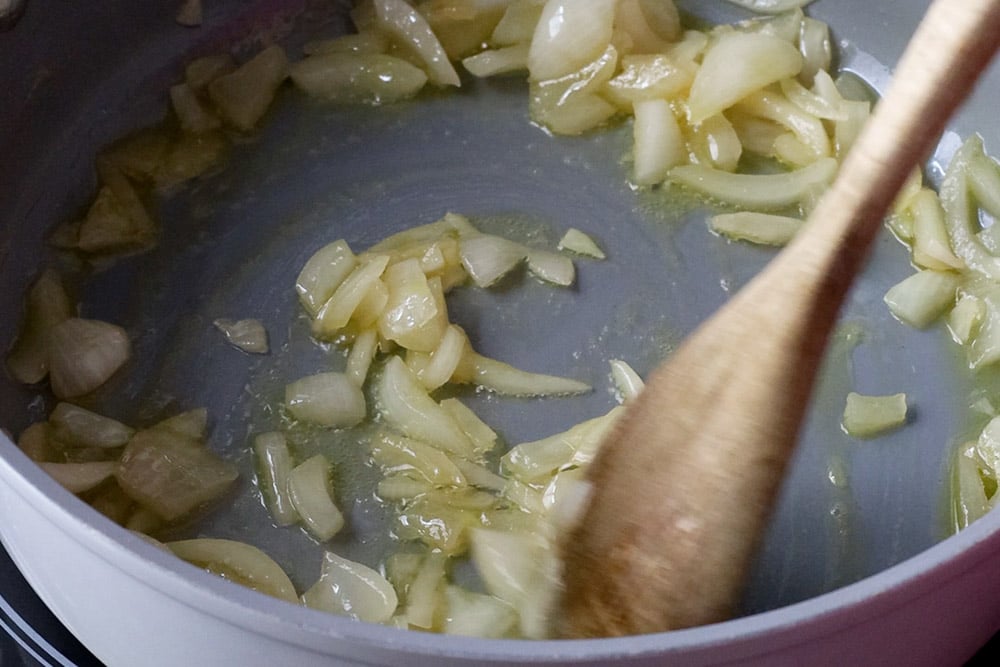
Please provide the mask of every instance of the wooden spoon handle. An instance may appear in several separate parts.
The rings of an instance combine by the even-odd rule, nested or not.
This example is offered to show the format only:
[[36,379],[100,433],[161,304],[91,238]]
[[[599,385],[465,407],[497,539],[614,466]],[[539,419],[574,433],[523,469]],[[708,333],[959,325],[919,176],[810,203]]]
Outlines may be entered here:
[[1000,0],[937,0],[928,12],[899,65],[892,86],[800,236],[754,280],[702,326],[649,379],[646,388],[603,445],[589,472],[593,488],[584,516],[563,543],[564,589],[556,631],[567,637],[637,634],[698,625],[727,619],[741,593],[749,565],[791,453],[827,339],[843,299],[898,188],[936,140],[952,112],[966,96],[1000,42]]

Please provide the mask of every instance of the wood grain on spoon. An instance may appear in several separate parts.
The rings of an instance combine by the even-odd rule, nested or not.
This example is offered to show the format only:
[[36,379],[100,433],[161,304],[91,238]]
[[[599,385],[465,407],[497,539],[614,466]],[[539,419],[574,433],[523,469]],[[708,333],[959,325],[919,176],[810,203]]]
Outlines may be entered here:
[[1000,0],[938,0],[930,8],[898,66],[894,82],[841,169],[839,177],[811,215],[809,224],[769,266],[703,325],[649,379],[645,389],[601,449],[589,472],[593,488],[584,516],[563,543],[564,590],[555,625],[563,637],[591,637],[658,632],[728,619],[744,587],[745,577],[792,451],[826,342],[842,302],[895,195],[912,168],[924,158],[996,49],[1000,38]]

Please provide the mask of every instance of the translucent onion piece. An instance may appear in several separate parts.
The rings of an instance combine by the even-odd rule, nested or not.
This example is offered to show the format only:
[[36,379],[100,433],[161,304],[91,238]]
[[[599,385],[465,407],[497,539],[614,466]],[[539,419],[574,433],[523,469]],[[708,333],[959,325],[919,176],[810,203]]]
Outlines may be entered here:
[[731,239],[747,241],[758,244],[776,246],[782,246],[788,243],[804,225],[804,221],[796,218],[746,211],[714,215],[709,220],[709,227],[715,232]]
[[385,53],[390,45],[388,36],[381,32],[370,30],[364,30],[357,33],[344,35],[331,39],[311,41],[303,45],[303,53],[307,55],[320,55],[332,53],[349,53],[362,54]]
[[512,0],[426,0],[417,5],[417,9],[425,18],[450,59],[457,60],[481,50]]
[[346,559],[327,551],[324,556],[321,574],[317,582],[301,596],[301,600],[308,607],[375,623],[387,622],[396,610],[398,603],[398,597],[391,584],[379,573],[363,564]]
[[428,75],[422,70],[401,58],[379,53],[324,53],[306,58],[290,66],[290,77],[297,87],[313,97],[334,102],[355,103],[390,104],[413,96],[426,84]]
[[448,325],[447,310],[439,279],[428,280],[416,259],[408,259],[390,266],[386,269],[383,278],[388,288],[388,298],[378,322],[379,333],[384,338],[395,342],[407,349],[429,352],[438,347]]
[[462,64],[468,72],[478,77],[487,77],[525,70],[527,67],[528,47],[527,43],[510,46],[496,49],[486,50],[463,59]]
[[563,255],[543,250],[533,248],[528,250],[527,257],[527,266],[530,273],[536,277],[548,283],[565,287],[571,286],[575,279],[575,267],[571,259]]
[[166,543],[166,547],[179,558],[219,576],[257,591],[295,604],[299,601],[293,585],[285,572],[272,558],[256,547],[245,543],[230,540],[202,538],[170,542]]
[[894,316],[913,327],[922,328],[927,327],[953,305],[960,280],[956,274],[927,270],[923,270],[908,277],[888,290],[884,297],[885,302]]
[[369,369],[374,358],[378,342],[378,333],[373,329],[368,329],[359,334],[354,341],[348,356],[346,369],[345,373],[352,383],[359,387],[363,386],[367,377]]
[[436,619],[444,602],[443,595],[446,579],[447,558],[442,553],[429,553],[424,559],[408,588],[407,597],[406,617],[410,625],[427,630],[434,628]]
[[609,98],[617,104],[625,111],[629,111],[633,103],[646,100],[668,100],[686,93],[694,79],[697,66],[694,62],[678,58],[669,54],[629,55],[621,58],[621,71],[607,82],[605,90]]
[[29,384],[37,383],[44,379],[48,372],[49,360],[49,348],[48,337],[51,329],[74,315],[74,308],[65,291],[59,274],[54,269],[46,269],[32,286],[27,295],[25,313],[20,333],[6,360],[7,369],[17,381]]
[[413,439],[384,432],[380,432],[372,441],[372,458],[388,472],[415,472],[435,486],[466,486],[465,478],[456,465],[446,454],[430,445]]
[[735,31],[721,35],[705,54],[702,64],[692,83],[688,103],[691,123],[697,123],[728,108],[748,95],[782,79],[797,75],[802,67],[802,56],[794,46],[782,39],[764,34],[739,32]]
[[533,121],[546,127],[555,134],[578,135],[597,127],[616,114],[618,108],[600,95],[605,86],[615,73],[619,54],[613,45],[609,45],[602,55],[579,70],[558,78],[529,82],[529,115]]
[[687,147],[679,124],[670,105],[665,99],[636,101],[633,106],[635,116],[633,127],[634,181],[640,185],[652,185],[664,181],[670,169],[676,166],[687,162]]
[[566,250],[581,255],[598,259],[605,259],[606,255],[603,251],[591,237],[585,233],[575,228],[570,227],[560,240],[557,247],[560,250]]
[[293,506],[299,515],[303,523],[310,533],[320,541],[328,541],[344,527],[344,517],[333,500],[329,477],[330,473],[330,462],[321,454],[317,454],[292,469],[287,478],[287,490]]
[[829,185],[836,173],[839,163],[833,158],[822,158],[805,167],[786,173],[761,175],[735,174],[698,165],[682,165],[671,170],[669,177],[672,181],[690,188],[704,195],[721,201],[755,210],[764,210],[781,208],[799,203],[816,190]]
[[227,53],[204,56],[196,59],[187,64],[185,68],[185,83],[197,92],[201,92],[214,80],[237,69],[237,64],[231,55]]
[[26,428],[21,434],[17,441],[18,447],[32,460],[37,462],[46,461],[57,461],[61,458],[58,450],[49,440],[50,425],[46,422],[37,422]]
[[65,402],[59,402],[51,413],[49,419],[52,426],[51,437],[63,443],[74,446],[111,448],[122,447],[129,441],[135,430],[115,420]]
[[197,440],[163,429],[150,429],[136,433],[126,447],[115,474],[119,484],[130,496],[165,520],[172,521],[186,515],[196,508],[218,498],[228,490],[239,475],[234,465],[218,457]]
[[336,334],[347,324],[357,308],[365,298],[369,290],[379,279],[391,259],[385,255],[373,255],[368,257],[353,270],[336,289],[333,294],[320,309],[313,325],[313,332],[318,335],[328,336]]
[[338,240],[325,246],[313,254],[303,267],[297,278],[295,288],[301,302],[309,314],[314,317],[355,267],[357,263],[354,254],[344,240]]
[[974,451],[984,465],[995,473],[1000,470],[1000,418],[994,417],[985,425],[979,435],[975,444]]
[[88,499],[89,504],[96,510],[120,526],[126,522],[136,506],[135,502],[125,493],[117,483],[111,483],[104,486]]
[[758,13],[775,14],[804,7],[814,0],[727,0],[728,2]]
[[513,502],[523,510],[530,513],[545,514],[545,507],[541,490],[522,483],[514,479],[509,479],[506,483],[502,492],[503,497]]
[[384,501],[390,502],[411,500],[432,490],[432,485],[425,479],[418,479],[403,473],[394,473],[388,475],[379,481],[376,491],[377,496]]
[[179,120],[183,129],[188,132],[199,133],[219,128],[221,124],[221,120],[205,108],[199,99],[194,89],[188,83],[180,83],[171,87],[169,92],[173,109]]
[[366,404],[364,394],[344,373],[328,372],[305,377],[287,385],[285,391],[286,406],[294,417],[299,420],[324,426],[340,428],[354,426],[366,417]]
[[206,408],[196,408],[163,420],[151,427],[152,429],[163,430],[197,440],[204,439],[206,435],[208,414]]
[[414,245],[423,247],[438,241],[443,237],[450,236],[455,236],[459,238],[479,235],[478,231],[465,216],[449,212],[441,219],[432,223],[408,228],[387,237],[370,248],[365,254],[389,254]]
[[284,51],[280,46],[273,45],[266,48],[236,70],[217,78],[208,85],[209,95],[226,121],[242,131],[252,130],[267,111],[278,88],[287,76],[289,64]]
[[833,57],[833,50],[828,26],[825,22],[809,17],[803,17],[798,42],[799,49],[803,57],[803,67],[799,74],[799,78],[807,84],[812,84],[816,73],[829,70]]
[[986,315],[985,305],[981,299],[972,295],[963,295],[949,313],[947,322],[949,330],[955,341],[962,345],[968,344]]
[[407,436],[431,444],[444,450],[461,456],[470,457],[474,454],[473,444],[452,417],[433,400],[400,358],[392,357],[388,361],[375,387],[377,406],[386,423]]
[[299,522],[300,516],[293,504],[289,493],[288,480],[292,467],[292,461],[285,437],[279,432],[268,432],[256,435],[252,443],[257,465],[258,486],[271,517],[278,526],[286,526]]
[[517,445],[511,448],[501,459],[502,471],[524,482],[533,482],[549,476],[562,467],[573,463],[574,456],[583,445],[588,449],[597,446],[589,444],[594,440],[599,440],[619,413],[620,408],[616,408],[606,415],[582,422],[563,432],[538,440]]
[[970,189],[979,205],[996,219],[1000,219],[1000,167],[994,159],[988,156],[983,152],[977,151],[969,162],[967,176]]
[[450,380],[456,369],[468,344],[467,338],[463,330],[456,325],[450,324],[445,330],[436,349],[430,353],[427,362],[416,374],[421,383],[430,391],[440,387]]
[[433,498],[426,494],[409,503],[397,517],[393,532],[400,541],[419,541],[429,548],[448,555],[461,555],[468,549],[468,529],[481,526],[482,511],[462,509],[451,502],[451,498]]
[[818,158],[831,156],[831,147],[826,129],[821,120],[804,111],[781,95],[770,91],[760,91],[751,94],[738,103],[738,108],[746,113],[774,121],[788,128],[799,142],[810,150],[811,154],[800,163],[807,164]]
[[410,48],[426,67],[430,81],[438,85],[460,86],[460,80],[443,47],[424,17],[403,0],[374,0],[373,4],[378,25],[382,30],[396,39],[403,45]]
[[117,467],[117,461],[97,461],[95,462],[69,463],[38,462],[39,466],[62,486],[72,493],[78,494],[92,489],[112,478]]
[[848,435],[859,438],[868,438],[880,435],[905,424],[907,411],[906,395],[902,393],[884,396],[871,396],[850,392],[847,397],[842,423],[843,428]]
[[[797,80],[793,78],[786,78],[779,83],[782,92],[788,100],[810,115],[820,119],[842,121],[847,120],[847,113],[840,103],[832,101],[807,89]],[[823,75],[830,77],[824,70]]]
[[53,327],[48,335],[50,380],[53,392],[59,398],[70,398],[90,393],[105,383],[130,358],[131,348],[128,336],[122,328],[102,321],[76,318],[70,318]]
[[965,269],[965,264],[952,252],[945,220],[945,215],[936,192],[927,188],[921,188],[912,196],[908,207],[913,216],[912,239],[913,261],[920,266],[936,270]]
[[493,638],[511,637],[518,626],[518,616],[516,611],[507,603],[495,597],[469,591],[458,586],[450,585],[445,588],[445,601],[447,610],[443,628],[445,634],[474,637]]
[[456,398],[449,398],[440,401],[440,407],[455,420],[460,428],[472,442],[476,452],[480,453],[492,450],[497,443],[497,433],[484,422],[469,408]]
[[503,362],[471,352],[471,361],[473,368],[471,382],[486,389],[510,396],[560,396],[580,394],[591,391],[591,385],[573,379],[524,371]]
[[620,397],[620,402],[628,402],[636,398],[644,388],[644,381],[628,363],[622,360],[612,359],[610,362],[611,374],[613,382],[617,392]]
[[262,322],[257,319],[245,319],[236,321],[222,318],[214,320],[213,325],[223,333],[230,344],[248,353],[255,354],[267,354],[269,350],[267,332]]
[[528,251],[523,245],[498,236],[486,235],[461,239],[460,250],[462,265],[477,286],[484,288],[490,287],[515,268],[526,258]]
[[665,51],[671,42],[676,40],[681,32],[680,19],[676,8],[672,1],[652,0],[620,0],[615,14],[614,25],[617,34],[616,39],[624,39],[629,44],[631,53],[655,53]]
[[419,571],[424,559],[424,554],[411,552],[395,552],[385,559],[385,568],[386,576],[393,586],[399,596],[401,601],[405,599],[409,587]]
[[513,0],[496,26],[489,39],[489,43],[496,46],[507,46],[530,43],[537,24],[538,24],[546,0]]
[[963,529],[986,514],[990,508],[990,504],[986,496],[982,477],[976,462],[963,454],[958,454],[955,460],[952,494],[953,500],[953,523],[957,530]]
[[134,188],[122,171],[108,161],[99,159],[98,168],[102,186],[79,228],[77,244],[81,251],[95,253],[122,253],[145,249],[154,245],[158,230]]
[[531,79],[538,81],[558,78],[580,69],[600,55],[611,42],[617,0],[551,0],[545,4],[532,38],[528,61]]
[[502,492],[506,486],[506,480],[502,477],[494,473],[483,466],[463,459],[458,459],[455,463],[459,470],[470,485],[490,490],[496,492]]
[[162,189],[175,186],[202,175],[218,165],[225,156],[228,145],[226,137],[219,131],[208,131],[197,134],[183,133],[178,140],[172,143],[162,163],[155,173],[156,184]]

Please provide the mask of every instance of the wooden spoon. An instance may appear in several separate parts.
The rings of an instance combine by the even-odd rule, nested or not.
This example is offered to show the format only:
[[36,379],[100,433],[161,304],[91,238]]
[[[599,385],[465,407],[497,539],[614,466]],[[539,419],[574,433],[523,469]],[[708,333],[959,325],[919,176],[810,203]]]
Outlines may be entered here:
[[794,444],[826,343],[842,302],[899,187],[936,142],[953,110],[963,101],[1000,42],[1000,0],[937,0],[929,9],[899,64],[891,87],[802,232],[771,264],[703,325],[650,378],[644,390],[603,445],[589,472],[592,489],[584,515],[563,543],[564,589],[555,631],[562,637],[596,637],[656,632],[721,621],[729,617],[742,592],[748,567],[769,515]]

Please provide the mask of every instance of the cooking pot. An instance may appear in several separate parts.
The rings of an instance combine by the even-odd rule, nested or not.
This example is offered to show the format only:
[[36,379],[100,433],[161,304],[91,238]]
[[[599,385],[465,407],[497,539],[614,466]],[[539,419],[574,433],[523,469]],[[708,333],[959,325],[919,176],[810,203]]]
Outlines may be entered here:
[[[157,212],[165,231],[156,250],[89,273],[76,288],[83,314],[125,325],[134,343],[134,360],[92,400],[106,413],[147,423],[170,407],[208,406],[213,417],[212,446],[251,476],[246,435],[270,418],[264,407],[275,386],[331,361],[327,353],[305,340],[291,286],[298,268],[318,245],[343,236],[360,249],[395,230],[432,220],[450,209],[502,224],[576,226],[602,240],[610,261],[581,265],[578,290],[554,293],[537,286],[457,296],[454,311],[487,353],[548,372],[582,375],[600,387],[608,357],[625,356],[642,372],[768,260],[771,252],[724,242],[705,233],[703,209],[676,214],[654,193],[634,193],[620,161],[630,133],[625,125],[585,138],[552,138],[528,122],[523,81],[467,81],[461,91],[381,108],[337,108],[305,102],[293,91],[283,91],[262,130],[234,148],[227,167],[169,199]],[[843,314],[863,335],[835,340],[798,452],[736,620],[701,628],[622,639],[575,641],[485,640],[432,635],[361,623],[281,602],[200,571],[108,521],[59,486],[0,434],[0,539],[25,576],[53,612],[95,655],[110,665],[158,665],[815,664],[961,664],[1000,627],[1000,515],[992,514],[948,538],[950,465],[956,437],[969,427],[964,405],[973,385],[941,331],[914,332],[891,319],[880,300],[886,288],[910,272],[906,253],[887,233]],[[42,266],[57,260],[45,241],[54,225],[80,215],[95,187],[93,155],[113,139],[162,117],[168,87],[194,56],[231,49],[244,55],[275,39],[296,53],[304,40],[346,32],[349,3],[325,0],[207,2],[204,24],[193,29],[175,23],[176,2],[30,2],[18,25],[0,36],[0,77],[6,89],[0,112],[0,343],[15,337],[25,291]],[[926,4],[819,0],[808,11],[832,25],[842,67],[880,89]],[[290,570],[300,587],[316,575],[320,552],[303,532],[272,527],[247,481],[231,500],[182,532],[254,540]],[[612,399],[599,390],[581,399],[534,401],[471,397],[510,443],[540,437],[605,410]],[[906,428],[875,441],[855,442],[838,431],[840,401],[848,389],[908,392],[916,416]],[[961,137],[978,130],[995,150],[1000,72],[995,67],[945,136],[927,170],[937,180]],[[234,316],[263,318],[272,337],[272,355],[254,360],[214,342],[211,319]],[[0,426],[14,435],[52,409],[51,395],[0,376]],[[726,3],[691,1],[679,5],[704,19],[726,21],[747,17]],[[349,511],[351,522],[379,524],[378,510],[360,502]],[[344,545],[348,556],[362,559],[372,545]]]

